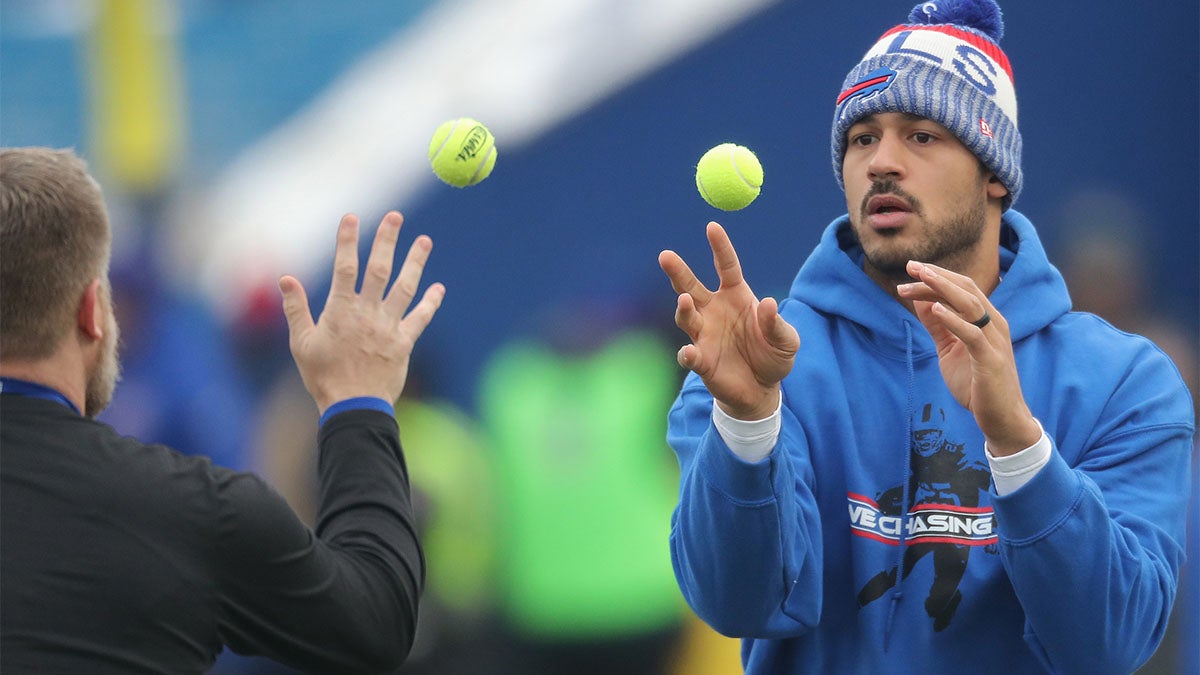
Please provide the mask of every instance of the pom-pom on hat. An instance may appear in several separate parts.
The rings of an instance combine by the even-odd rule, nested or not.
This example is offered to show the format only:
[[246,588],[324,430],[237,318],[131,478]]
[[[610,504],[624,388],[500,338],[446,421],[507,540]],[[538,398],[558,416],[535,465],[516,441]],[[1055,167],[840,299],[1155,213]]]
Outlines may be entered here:
[[1003,34],[1002,12],[994,0],[934,0],[915,5],[906,22],[885,32],[847,76],[837,100],[832,133],[832,156],[836,180],[844,188],[842,165],[849,127],[867,115],[886,112],[910,113],[936,121],[954,133],[1009,189],[1003,205],[1007,210],[1019,195],[1022,185],[1021,154],[1022,142],[1017,125],[1017,104],[1010,63],[998,44]]

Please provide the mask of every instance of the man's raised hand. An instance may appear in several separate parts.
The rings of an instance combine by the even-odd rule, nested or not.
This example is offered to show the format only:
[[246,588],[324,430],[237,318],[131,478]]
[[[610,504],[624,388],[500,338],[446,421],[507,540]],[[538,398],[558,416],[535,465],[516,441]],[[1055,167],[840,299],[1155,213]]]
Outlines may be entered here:
[[354,397],[375,397],[394,402],[402,392],[407,376],[410,356],[414,346],[442,302],[446,289],[439,283],[430,284],[418,304],[409,311],[433,244],[429,236],[419,235],[412,244],[395,282],[387,289],[403,216],[390,211],[380,224],[372,246],[360,292],[355,291],[359,267],[358,252],[358,218],[352,214],[344,216],[338,228],[332,285],[319,322],[314,323],[304,288],[294,276],[283,276],[279,283],[289,329],[291,350],[302,378],[322,413],[333,403]]
[[733,418],[750,420],[763,419],[774,412],[779,403],[780,382],[790,371],[800,344],[798,332],[779,315],[774,298],[758,299],[745,281],[736,252],[727,234],[719,224],[710,221],[706,231],[719,281],[717,291],[707,289],[677,253],[668,250],[660,253],[659,263],[678,295],[675,322],[692,340],[680,349],[677,356],[680,365],[699,375],[720,407]]

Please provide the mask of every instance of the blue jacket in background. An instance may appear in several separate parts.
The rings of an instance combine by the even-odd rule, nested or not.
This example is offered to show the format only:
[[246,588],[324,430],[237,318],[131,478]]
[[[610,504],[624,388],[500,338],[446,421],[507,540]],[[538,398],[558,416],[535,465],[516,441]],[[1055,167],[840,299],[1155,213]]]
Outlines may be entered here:
[[680,502],[672,519],[671,546],[677,580],[696,613],[723,634],[742,637],[746,673],[1130,673],[1153,653],[1164,632],[1182,563],[1194,418],[1190,396],[1174,363],[1148,340],[1119,331],[1094,315],[1072,312],[1065,282],[1047,258],[1031,222],[1011,209],[1003,217],[1000,252],[1002,280],[989,299],[1009,323],[1024,398],[1054,444],[1052,459],[1027,485],[1002,498],[992,490],[981,430],[944,384],[932,340],[918,319],[867,277],[846,216],[833,222],[797,276],[779,312],[798,329],[802,344],[793,369],[783,382],[782,431],[772,455],[753,465],[733,456],[711,423],[712,399],[697,375],[690,375],[670,413],[668,437],[681,463]]

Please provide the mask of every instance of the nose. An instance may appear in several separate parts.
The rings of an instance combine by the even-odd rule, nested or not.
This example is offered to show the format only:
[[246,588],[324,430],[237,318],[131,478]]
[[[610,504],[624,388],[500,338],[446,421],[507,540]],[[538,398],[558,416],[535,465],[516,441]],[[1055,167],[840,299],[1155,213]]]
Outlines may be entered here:
[[875,142],[867,167],[869,176],[873,181],[888,177],[895,179],[902,178],[904,174],[904,147],[901,139],[894,134],[885,133]]

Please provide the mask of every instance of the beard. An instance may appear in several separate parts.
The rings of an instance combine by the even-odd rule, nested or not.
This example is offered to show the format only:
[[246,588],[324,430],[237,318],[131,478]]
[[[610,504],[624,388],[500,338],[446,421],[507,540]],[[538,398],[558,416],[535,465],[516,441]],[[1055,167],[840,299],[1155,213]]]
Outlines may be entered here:
[[[959,271],[981,241],[986,227],[986,199],[982,197],[968,204],[964,204],[945,220],[937,222],[926,219],[920,202],[889,180],[875,183],[864,197],[858,215],[851,214],[852,230],[862,246],[866,263],[884,277],[900,283],[911,281],[905,267],[910,260],[931,263],[950,270]],[[870,198],[880,194],[893,194],[908,202],[914,215],[923,221],[923,231],[920,241],[908,246],[893,245],[888,241],[897,237],[899,233],[889,232],[874,233],[876,237],[886,241],[871,246],[863,245],[861,233],[867,226],[867,204]]]
[[112,399],[116,385],[120,379],[120,365],[118,357],[119,329],[114,313],[110,312],[106,320],[105,335],[101,347],[101,356],[95,370],[89,375],[86,386],[84,415],[93,419],[108,406]]

